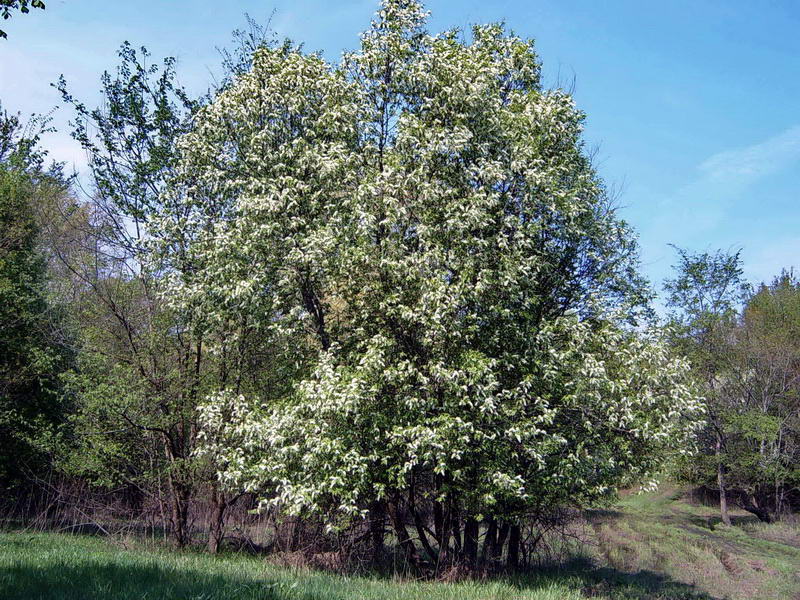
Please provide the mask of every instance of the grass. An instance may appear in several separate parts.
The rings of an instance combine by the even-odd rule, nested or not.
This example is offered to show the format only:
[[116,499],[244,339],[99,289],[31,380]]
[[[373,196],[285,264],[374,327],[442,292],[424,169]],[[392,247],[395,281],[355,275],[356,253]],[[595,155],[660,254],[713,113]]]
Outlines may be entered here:
[[732,599],[796,600],[800,589],[800,548],[797,527],[783,523],[764,526],[736,513],[736,527],[721,526],[712,508],[694,506],[683,501],[677,490],[668,489],[656,494],[627,497],[615,510],[589,513],[584,544],[559,564],[521,577],[456,583],[416,582],[397,578],[355,577],[277,566],[261,558],[234,554],[215,557],[192,551],[177,552],[133,540],[121,540],[83,535],[14,532],[0,533],[0,597],[4,600],[28,599],[33,600],[257,600],[406,600],[417,599],[444,600],[576,600],[586,598],[613,600],[701,600]]
[[592,549],[595,560],[627,573],[653,571],[673,580],[680,581],[715,599],[746,600],[752,599],[775,600],[800,600],[800,526],[785,522],[763,525],[753,516],[743,512],[732,511],[733,526],[722,525],[717,508],[688,503],[679,489],[667,487],[657,493],[627,496],[616,509],[589,516],[597,543]]
[[0,534],[0,599],[116,600],[167,599],[196,600],[349,599],[353,598],[389,600],[414,598],[447,599],[502,599],[569,600],[582,598],[579,579],[559,581],[553,577],[529,578],[521,585],[509,581],[446,583],[426,583],[350,577],[277,567],[259,558],[233,555],[214,557],[192,552],[178,552],[143,547],[123,548],[102,538],[48,534]]

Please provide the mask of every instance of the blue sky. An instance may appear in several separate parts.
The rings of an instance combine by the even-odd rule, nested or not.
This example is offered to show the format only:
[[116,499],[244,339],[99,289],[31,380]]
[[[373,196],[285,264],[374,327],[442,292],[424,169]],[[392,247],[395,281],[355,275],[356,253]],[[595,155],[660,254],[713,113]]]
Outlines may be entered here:
[[[587,113],[586,144],[597,149],[598,169],[609,184],[621,190],[622,215],[639,231],[644,274],[657,283],[669,274],[674,258],[669,242],[694,250],[742,249],[746,275],[754,282],[771,279],[782,267],[800,266],[800,194],[800,1],[672,0],[665,2],[573,0],[429,0],[431,31],[502,19],[519,34],[536,40],[548,85],[573,84],[577,104]],[[98,99],[99,73],[116,65],[115,51],[123,40],[148,47],[155,56],[176,55],[182,82],[200,92],[220,69],[216,47],[228,44],[231,30],[244,24],[244,12],[264,22],[274,10],[273,29],[333,58],[357,44],[357,34],[367,26],[377,3],[373,0],[325,2],[316,0],[135,0],[47,0],[47,10],[15,17],[1,24],[9,39],[0,42],[0,99],[8,111],[47,112],[59,102],[50,84],[63,72],[77,96],[92,104]],[[81,167],[86,159],[64,131],[45,140],[53,158]],[[67,109],[54,114],[54,123],[66,131]]]

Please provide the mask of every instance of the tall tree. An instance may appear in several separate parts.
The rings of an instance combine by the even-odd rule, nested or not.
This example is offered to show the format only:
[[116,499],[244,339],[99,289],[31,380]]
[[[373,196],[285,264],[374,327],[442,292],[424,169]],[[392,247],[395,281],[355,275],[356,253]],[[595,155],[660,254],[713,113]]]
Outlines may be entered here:
[[[220,489],[207,461],[195,455],[198,433],[196,408],[200,398],[220,387],[219,380],[235,388],[258,384],[261,363],[267,361],[254,332],[246,328],[246,314],[232,317],[245,334],[216,342],[203,312],[179,311],[162,297],[164,283],[172,277],[190,276],[198,267],[188,249],[193,231],[177,226],[192,219],[191,213],[173,205],[169,184],[191,185],[190,180],[177,184],[177,145],[203,99],[193,99],[177,84],[174,58],[152,63],[147,49],[135,49],[127,43],[120,48],[120,63],[115,72],[102,74],[103,106],[93,110],[71,96],[63,77],[57,87],[76,112],[74,136],[89,153],[93,184],[89,238],[93,241],[92,252],[78,261],[63,258],[82,291],[83,367],[73,381],[82,403],[76,417],[85,451],[71,469],[107,485],[122,479],[150,491],[160,489],[156,482],[165,480],[171,506],[170,526],[174,542],[180,547],[190,542],[189,512],[196,494],[207,491],[211,501],[208,548],[216,553],[222,536],[225,511],[239,494]],[[256,27],[248,34],[238,32],[235,39],[242,49],[223,55],[227,74],[220,89],[246,64],[253,48],[270,43],[264,29]],[[209,213],[210,219],[225,218],[223,213]]]
[[726,399],[722,383],[727,365],[728,334],[737,317],[737,310],[747,296],[749,288],[742,276],[740,252],[730,253],[723,252],[694,254],[676,247],[680,262],[674,267],[677,277],[665,281],[664,286],[667,296],[667,306],[674,310],[671,316],[675,341],[679,351],[691,359],[696,373],[703,385],[709,408],[708,425],[703,437],[708,449],[713,448],[717,488],[719,492],[720,511],[723,522],[730,526],[724,453],[726,440],[724,418]]
[[800,416],[800,346],[797,335],[800,331],[800,286],[790,273],[784,273],[768,285],[764,285],[748,299],[736,328],[731,333],[732,341],[723,389],[727,397],[723,422],[726,434],[725,461],[730,485],[736,490],[738,504],[767,523],[779,517],[798,502],[790,490],[796,489],[798,478],[798,452]]
[[708,424],[701,437],[703,455],[688,466],[684,473],[695,483],[715,486],[719,491],[721,516],[724,523],[731,524],[727,508],[730,500],[768,522],[787,508],[786,495],[797,475],[793,466],[796,454],[798,406],[796,400],[799,371],[797,337],[798,287],[791,274],[785,274],[753,293],[743,280],[740,253],[691,253],[679,250],[680,261],[676,268],[677,276],[665,283],[669,305],[677,310],[672,316],[676,345],[692,359],[696,377],[701,381],[708,404]]
[[[203,340],[195,336],[190,324],[180,322],[160,298],[160,269],[146,247],[150,223],[164,211],[163,194],[167,181],[174,170],[176,141],[185,130],[196,103],[175,82],[174,58],[151,63],[146,49],[135,49],[127,43],[120,48],[120,63],[115,72],[102,74],[103,107],[92,110],[70,95],[63,77],[58,85],[65,101],[75,108],[74,136],[90,155],[89,167],[95,189],[90,198],[90,255],[77,261],[65,255],[65,263],[82,289],[80,311],[83,324],[83,367],[74,382],[81,400],[76,418],[85,459],[72,466],[80,473],[96,476],[98,482],[115,482],[121,477],[147,490],[157,489],[154,479],[164,480],[169,493],[171,533],[176,544],[183,547],[190,539],[188,524],[190,504],[201,482],[192,454],[196,433],[194,407],[204,379]],[[98,438],[94,431],[106,431]]]
[[[625,325],[646,313],[647,290],[638,274],[635,239],[615,211],[582,146],[580,113],[567,93],[542,89],[534,46],[495,25],[475,27],[468,42],[459,31],[428,35],[422,5],[409,0],[385,0],[358,51],[336,66],[291,46],[257,51],[252,68],[199,112],[182,144],[175,210],[192,218],[164,220],[186,230],[197,271],[171,281],[173,304],[223,324],[236,311],[247,313],[276,349],[292,348],[297,363],[290,385],[266,396],[226,393],[210,397],[203,414],[203,428],[241,441],[233,448],[211,443],[208,451],[226,457],[221,479],[251,489],[272,488],[267,500],[292,512],[322,514],[332,529],[366,516],[377,523],[388,517],[409,559],[478,561],[478,522],[503,520],[509,531],[487,555],[507,554],[510,563],[516,563],[522,518],[549,505],[583,504],[609,497],[616,486],[649,476],[669,452],[688,449],[702,404],[686,384],[687,364],[672,358],[656,332],[639,334]],[[434,516],[433,531],[425,521],[428,507]]]
[[[751,461],[757,467],[748,487],[751,496],[764,511],[778,517],[792,507],[789,498],[790,490],[797,490],[800,483],[800,341],[800,283],[791,272],[784,272],[769,285],[765,285],[748,301],[743,318],[743,344],[747,350],[747,359],[742,370],[751,370],[752,375],[745,378],[748,413],[760,415],[760,419],[748,419],[746,415],[742,423],[748,426],[743,432],[749,446]],[[792,499],[795,509],[800,504],[796,496]]]

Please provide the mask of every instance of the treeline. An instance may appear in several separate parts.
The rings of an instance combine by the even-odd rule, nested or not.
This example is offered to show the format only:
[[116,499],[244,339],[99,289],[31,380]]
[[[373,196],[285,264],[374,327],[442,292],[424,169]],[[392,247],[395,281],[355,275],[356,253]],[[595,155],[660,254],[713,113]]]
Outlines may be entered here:
[[45,449],[49,441],[57,436],[69,408],[60,377],[73,363],[75,356],[75,343],[64,306],[52,299],[50,272],[58,268],[44,241],[41,224],[53,215],[55,209],[69,194],[69,183],[58,166],[46,170],[43,155],[37,146],[42,120],[33,120],[26,128],[16,115],[0,114],[0,222],[3,226],[0,242],[0,398],[0,479],[6,487],[17,485],[26,479],[25,468],[39,472],[47,463]]
[[[270,516],[273,548],[353,556],[378,565],[394,559],[428,574],[458,566],[488,568],[534,563],[547,532],[564,524],[573,510],[610,501],[621,486],[645,485],[668,468],[778,518],[796,502],[797,405],[791,360],[783,360],[781,390],[777,389],[777,345],[754,362],[755,339],[790,345],[788,301],[798,286],[787,277],[749,299],[743,314],[736,313],[741,275],[736,256],[724,284],[708,278],[724,257],[684,257],[678,276],[668,287],[677,312],[669,326],[659,325],[650,306],[653,294],[639,274],[635,235],[618,215],[581,139],[583,115],[564,91],[544,89],[533,44],[492,25],[430,35],[422,6],[411,0],[385,0],[357,50],[334,65],[288,41],[279,43],[254,24],[223,57],[225,74],[206,95],[194,98],[177,84],[173,59],[153,63],[146,51],[123,45],[117,69],[102,76],[103,106],[94,110],[74,97],[64,79],[56,86],[75,113],[74,135],[89,155],[90,193],[81,195],[58,168],[46,169],[34,135],[5,113],[0,131],[3,329],[0,461],[9,514],[24,503],[46,523],[54,511],[54,486],[118,502],[132,519],[146,505],[161,515],[161,526],[179,548],[203,539],[211,553],[221,549],[230,513],[253,507]],[[196,525],[197,505],[205,507],[203,527]]]
[[800,496],[800,336],[800,284],[791,272],[785,272],[754,290],[743,280],[740,253],[691,253],[680,250],[676,276],[665,283],[669,305],[675,309],[671,322],[676,350],[691,358],[695,375],[702,386],[708,412],[705,426],[699,437],[701,453],[679,464],[677,474],[689,482],[712,490],[719,498],[722,522],[731,525],[727,504],[731,502],[767,523],[797,508]]

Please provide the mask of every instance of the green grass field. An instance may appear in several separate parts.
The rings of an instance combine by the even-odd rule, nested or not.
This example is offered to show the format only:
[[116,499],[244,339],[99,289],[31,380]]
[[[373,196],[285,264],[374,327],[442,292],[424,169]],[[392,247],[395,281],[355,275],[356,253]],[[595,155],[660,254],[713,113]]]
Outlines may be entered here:
[[568,600],[581,598],[632,599],[737,599],[794,600],[800,597],[800,528],[782,524],[762,526],[743,515],[737,515],[735,527],[720,526],[713,509],[686,504],[675,490],[665,490],[657,494],[627,497],[615,510],[592,512],[584,529],[588,536],[559,566],[513,579],[452,583],[414,582],[393,578],[350,577],[276,566],[261,558],[238,555],[214,557],[189,551],[176,552],[134,541],[65,534],[10,532],[0,534],[0,595],[1,599],[84,600],[151,599],[188,600],[324,600],[491,599]]

